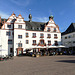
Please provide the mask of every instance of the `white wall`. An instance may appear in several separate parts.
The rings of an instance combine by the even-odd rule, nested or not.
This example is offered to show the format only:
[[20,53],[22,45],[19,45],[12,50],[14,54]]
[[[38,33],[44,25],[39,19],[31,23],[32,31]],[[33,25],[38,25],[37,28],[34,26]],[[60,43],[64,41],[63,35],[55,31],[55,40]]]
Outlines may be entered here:
[[[54,41],[58,41],[59,46],[60,45],[61,39],[61,33],[54,33],[46,32],[32,31],[27,31],[18,29],[14,29],[14,56],[16,56],[17,50],[16,50],[18,47],[18,43],[20,43],[21,42],[23,46],[22,49],[23,47],[23,51],[29,48],[33,48],[36,47],[31,44],[33,44],[33,40],[36,40],[36,44],[38,44],[40,40],[40,39],[44,39],[46,44],[48,44],[48,40],[52,40],[51,41],[52,46],[54,43]],[[32,33],[36,33],[36,38],[32,38]],[[40,33],[43,33],[44,34],[44,38],[40,38]],[[51,39],[47,38],[47,34],[51,34],[51,38],[49,38]],[[54,38],[54,34],[57,34],[57,36],[59,38],[55,39]],[[22,35],[22,39],[18,39],[18,35]],[[28,39],[27,37],[26,39],[26,33],[30,34],[29,35]],[[29,44],[26,44],[26,40],[29,40]]]
[[[75,41],[75,37],[72,36],[75,35],[75,32],[72,33],[70,33],[62,36],[62,44],[66,46],[67,48],[70,47],[75,46],[75,43],[72,42]],[[72,38],[68,38],[69,34],[71,37]],[[64,38],[67,37],[67,39]],[[70,42],[72,43],[69,43]],[[66,44],[65,45],[65,43],[66,43]]]
[[[1,31],[1,39],[2,49],[7,51],[3,51],[4,56],[5,55],[9,55],[10,53],[10,48],[13,48],[13,44],[8,44],[8,39],[12,40],[13,42],[13,36],[12,35],[10,36],[6,36],[6,32],[10,30],[2,30]],[[11,30],[10,29],[11,35],[13,31]]]

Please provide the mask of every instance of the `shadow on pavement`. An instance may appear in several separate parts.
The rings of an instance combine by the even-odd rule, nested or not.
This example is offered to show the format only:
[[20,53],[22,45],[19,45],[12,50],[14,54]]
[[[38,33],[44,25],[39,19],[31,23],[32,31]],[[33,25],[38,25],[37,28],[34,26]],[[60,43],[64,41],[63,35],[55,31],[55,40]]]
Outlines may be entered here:
[[61,60],[59,61],[55,61],[58,62],[62,62],[71,63],[75,63],[75,60]]

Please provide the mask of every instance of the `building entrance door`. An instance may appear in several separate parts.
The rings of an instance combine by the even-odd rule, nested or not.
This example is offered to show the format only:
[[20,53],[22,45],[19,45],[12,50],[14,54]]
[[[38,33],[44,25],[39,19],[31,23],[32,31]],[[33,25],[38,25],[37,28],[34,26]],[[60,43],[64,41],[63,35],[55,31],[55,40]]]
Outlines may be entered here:
[[17,55],[22,55],[23,53],[23,48],[17,48]]

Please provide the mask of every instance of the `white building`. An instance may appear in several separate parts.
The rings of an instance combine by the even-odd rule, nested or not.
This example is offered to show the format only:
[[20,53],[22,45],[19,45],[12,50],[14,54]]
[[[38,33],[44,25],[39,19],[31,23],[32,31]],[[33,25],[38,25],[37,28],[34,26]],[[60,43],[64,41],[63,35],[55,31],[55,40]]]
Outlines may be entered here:
[[3,55],[8,55],[12,53],[14,54],[14,56],[21,54],[25,52],[27,51],[25,50],[32,49],[34,51],[40,51],[44,49],[47,50],[45,49],[50,49],[54,48],[56,49],[60,49],[61,45],[61,33],[59,29],[59,26],[55,24],[54,19],[53,21],[53,16],[51,16],[49,17],[49,21],[46,23],[38,22],[34,22],[32,21],[32,17],[30,13],[29,17],[29,21],[24,21],[24,19],[21,15],[21,13],[17,18],[16,15],[13,13],[8,19],[1,27],[0,32],[0,42],[1,48],[2,50],[6,50],[7,51],[3,51]]
[[75,54],[75,23],[71,23],[71,25],[67,28],[65,32],[62,33],[62,43],[65,47],[66,50],[70,50],[74,52]]

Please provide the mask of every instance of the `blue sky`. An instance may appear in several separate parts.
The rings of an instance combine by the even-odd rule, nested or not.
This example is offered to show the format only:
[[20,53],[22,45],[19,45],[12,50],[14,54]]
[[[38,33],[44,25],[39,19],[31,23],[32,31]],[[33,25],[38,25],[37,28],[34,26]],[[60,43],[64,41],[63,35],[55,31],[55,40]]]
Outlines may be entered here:
[[54,20],[57,25],[59,25],[60,31],[62,32],[66,30],[71,23],[75,23],[75,0],[0,0],[0,16],[3,18],[8,18],[13,12],[13,10],[17,17],[20,13],[24,18],[25,20],[29,20],[28,17],[29,13],[30,13],[29,9],[31,9],[32,19],[34,21],[41,22],[45,22],[49,21],[49,16],[52,14],[54,16]]

